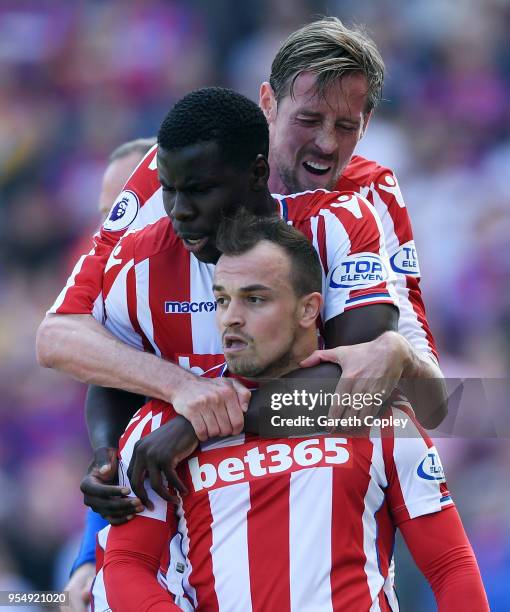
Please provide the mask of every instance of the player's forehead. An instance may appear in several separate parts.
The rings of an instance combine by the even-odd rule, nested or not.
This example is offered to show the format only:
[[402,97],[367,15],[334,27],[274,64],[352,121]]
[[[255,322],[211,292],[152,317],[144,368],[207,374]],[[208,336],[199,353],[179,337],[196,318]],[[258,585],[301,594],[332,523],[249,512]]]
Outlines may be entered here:
[[177,149],[167,150],[160,147],[157,154],[157,170],[161,182],[172,183],[176,181],[199,181],[224,178],[226,179],[234,174],[234,170],[225,161],[221,153],[218,143],[213,141],[197,143]]
[[271,242],[263,240],[251,249],[240,255],[222,255],[215,268],[214,281],[215,288],[221,287],[225,290],[232,292],[238,292],[248,287],[263,286],[274,292],[291,288],[291,265],[289,257],[282,248]]
[[295,113],[304,112],[314,112],[326,115],[337,115],[341,117],[358,115],[366,106],[368,91],[368,85],[366,77],[360,73],[354,73],[346,75],[333,81],[324,91],[320,91],[317,85],[317,76],[311,72],[306,71],[299,74],[294,82],[292,93],[290,91],[280,100],[280,105],[284,105],[288,111]]

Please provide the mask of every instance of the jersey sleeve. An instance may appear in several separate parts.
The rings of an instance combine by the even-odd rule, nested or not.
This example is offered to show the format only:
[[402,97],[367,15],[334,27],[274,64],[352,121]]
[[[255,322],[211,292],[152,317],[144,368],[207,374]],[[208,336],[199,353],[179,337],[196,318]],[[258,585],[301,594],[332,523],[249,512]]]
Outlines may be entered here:
[[105,265],[102,292],[102,299],[104,303],[104,326],[117,338],[126,344],[140,350],[152,351],[149,342],[142,330],[138,320],[138,297],[135,258],[137,233],[133,231],[128,231],[113,249]]
[[412,411],[404,406],[405,402],[399,402],[403,408],[391,408],[393,418],[408,419],[406,425],[396,430],[393,436],[383,434],[382,441],[383,455],[388,486],[386,493],[394,523],[397,526],[410,519],[438,512],[454,504],[447,487],[444,472],[438,452],[432,441],[416,420]]
[[381,220],[385,237],[385,244],[392,270],[396,277],[396,288],[399,300],[400,313],[399,322],[399,331],[419,352],[430,354],[437,363],[437,352],[434,339],[429,326],[420,287],[420,269],[418,256],[414,240],[410,218],[396,177],[391,170],[379,166],[377,174],[372,180],[366,196],[369,201],[373,204]]
[[93,238],[93,248],[78,260],[65,286],[48,312],[58,314],[93,314],[95,306],[97,312],[101,297],[103,275],[106,264],[113,249],[127,229],[139,228],[160,218],[164,215],[161,192],[156,169],[156,145],[145,156],[128,180],[124,188],[115,201],[105,222]]
[[[348,310],[371,304],[391,304],[398,307],[398,300],[395,288],[395,275],[391,270],[385,249],[384,238],[380,222],[374,209],[363,197],[353,193],[338,194],[337,199],[320,211],[324,226],[322,234],[318,231],[319,253],[326,252],[325,280],[324,295],[325,301],[323,317],[324,323]],[[325,241],[325,250],[319,242]]]

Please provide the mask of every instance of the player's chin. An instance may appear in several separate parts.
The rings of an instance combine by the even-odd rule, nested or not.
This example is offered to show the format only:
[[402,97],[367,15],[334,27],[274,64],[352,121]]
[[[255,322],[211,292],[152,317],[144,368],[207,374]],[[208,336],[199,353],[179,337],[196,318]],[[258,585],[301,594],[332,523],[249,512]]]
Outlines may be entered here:
[[333,169],[329,170],[325,175],[317,175],[310,172],[300,165],[297,175],[297,182],[299,186],[299,191],[315,190],[320,189],[324,189],[329,191],[334,189],[336,179],[336,175]]
[[230,353],[225,349],[225,357],[229,371],[233,374],[241,376],[250,377],[256,375],[258,369],[251,359],[244,355],[238,353],[234,354]]

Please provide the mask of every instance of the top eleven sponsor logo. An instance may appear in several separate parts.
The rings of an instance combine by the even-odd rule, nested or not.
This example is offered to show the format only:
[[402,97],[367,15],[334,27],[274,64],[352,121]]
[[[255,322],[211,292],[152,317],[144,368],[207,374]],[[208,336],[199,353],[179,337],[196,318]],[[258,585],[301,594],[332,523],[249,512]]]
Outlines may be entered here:
[[417,476],[424,480],[445,482],[445,477],[444,470],[437,451],[433,446],[426,453],[424,457],[420,460],[417,466],[416,471]]
[[330,284],[331,288],[342,288],[357,289],[374,286],[387,280],[388,276],[388,272],[382,259],[378,254],[370,253],[360,253],[348,257],[341,262],[331,273]]
[[401,246],[390,259],[391,266],[395,272],[407,275],[416,276],[420,276],[420,270],[414,241],[409,241]]
[[214,301],[202,301],[198,302],[182,301],[165,301],[164,305],[165,309],[165,314],[188,313],[193,313],[212,312],[216,310],[218,304]]

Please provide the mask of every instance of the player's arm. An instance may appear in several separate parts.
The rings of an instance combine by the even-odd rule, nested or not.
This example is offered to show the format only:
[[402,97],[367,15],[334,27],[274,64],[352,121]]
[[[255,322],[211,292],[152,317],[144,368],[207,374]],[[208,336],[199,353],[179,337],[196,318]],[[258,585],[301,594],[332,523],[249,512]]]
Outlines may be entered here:
[[[417,393],[418,385],[408,384],[405,390],[412,395],[412,403],[421,422],[428,427],[437,426],[446,415],[447,407],[446,389],[440,370],[430,359],[424,358],[397,332],[399,300],[396,289],[396,277],[381,246],[384,237],[380,223],[374,210],[362,198],[353,195],[350,200],[335,208],[334,222],[330,221],[326,239],[330,244],[335,240],[339,243],[336,249],[326,246],[326,251],[331,254],[327,260],[328,271],[325,281],[324,333],[327,350],[317,351],[300,364],[307,367],[323,361],[333,361],[341,366],[343,374],[337,390],[339,395],[358,393],[380,394],[387,398],[401,378],[427,380],[427,393]],[[334,406],[331,413],[333,417],[346,417],[349,407],[341,410],[339,406]],[[337,231],[340,225],[350,240],[342,240],[342,232]]]
[[177,411],[186,416],[192,423],[198,436],[203,440],[213,436],[235,434],[241,431],[243,420],[242,416],[249,399],[249,393],[242,385],[235,386],[223,379],[214,380],[201,378],[175,364],[143,351],[143,340],[131,321],[134,316],[126,306],[130,294],[128,288],[130,280],[136,281],[133,263],[136,257],[136,235],[132,233],[124,236],[112,252],[105,270],[102,286],[106,315],[105,325],[95,319],[103,319],[97,314],[49,314],[39,328],[37,340],[37,351],[39,362],[43,366],[58,369],[86,383],[118,389],[171,402]]
[[168,545],[170,527],[168,522],[141,516],[137,516],[133,521],[110,529],[108,537],[103,568],[107,600],[112,609],[127,612],[168,612],[181,610],[173,601],[171,594],[157,582],[157,573],[164,550]]
[[432,588],[440,612],[449,612],[457,608],[465,612],[478,612],[489,611],[489,606],[477,562],[455,507],[449,507],[442,511],[408,520],[400,524],[399,528],[414,560]]
[[118,485],[118,467],[117,452],[119,439],[135,412],[146,402],[146,398],[118,390],[95,386],[91,386],[88,390],[86,401],[86,419],[90,442],[93,452],[93,459],[81,483],[80,487],[84,495],[84,503],[113,524],[121,524],[134,514],[143,510],[143,506],[137,498],[129,497],[130,488]]
[[[403,434],[392,435],[390,431],[380,437],[379,443],[375,445],[374,465],[385,466],[378,473],[394,525],[400,529],[417,564],[433,588],[440,610],[462,609],[475,612],[489,610],[475,558],[448,489],[440,457],[431,439],[415,420],[410,409],[400,402],[399,407],[391,409],[393,416],[408,419]],[[382,456],[382,464],[378,456],[380,452]]]
[[371,180],[371,187],[366,198],[373,203],[380,218],[384,233],[386,249],[392,269],[396,277],[396,289],[399,299],[400,318],[399,331],[409,342],[420,355],[437,363],[438,357],[434,339],[429,326],[420,287],[420,266],[410,217],[396,177],[390,169],[379,167]]

